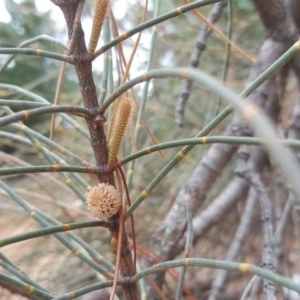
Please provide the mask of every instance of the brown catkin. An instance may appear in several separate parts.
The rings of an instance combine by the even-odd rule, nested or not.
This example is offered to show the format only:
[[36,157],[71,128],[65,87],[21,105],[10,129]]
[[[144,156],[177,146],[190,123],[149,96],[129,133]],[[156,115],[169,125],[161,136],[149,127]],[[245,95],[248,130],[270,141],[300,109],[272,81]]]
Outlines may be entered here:
[[88,48],[88,58],[92,57],[95,51],[99,38],[104,20],[106,16],[110,1],[111,0],[96,0],[94,13],[92,29],[89,43]]
[[133,108],[133,103],[132,99],[128,98],[122,98],[118,104],[116,113],[115,117],[115,121],[113,126],[110,140],[109,145],[110,149],[109,151],[108,166],[111,167],[114,163],[117,157],[117,154],[121,144],[126,128],[129,123],[130,118],[132,114]]
[[92,215],[101,219],[108,219],[114,215],[118,212],[122,202],[121,194],[117,191],[115,187],[111,185],[103,183],[100,183],[89,191],[87,198],[87,204],[88,208]]

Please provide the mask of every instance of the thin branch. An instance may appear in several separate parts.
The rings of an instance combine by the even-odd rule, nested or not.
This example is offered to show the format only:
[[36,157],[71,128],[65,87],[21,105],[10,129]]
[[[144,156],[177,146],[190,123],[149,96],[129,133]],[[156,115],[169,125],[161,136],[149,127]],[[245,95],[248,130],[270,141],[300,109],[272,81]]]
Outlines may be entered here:
[[[97,168],[93,167],[80,167],[76,166],[52,165],[40,165],[40,166],[18,167],[1,168],[0,171],[0,176],[9,175],[23,174],[30,173],[35,173],[54,172],[70,172],[87,173],[91,174],[100,173],[99,168],[97,171]],[[103,169],[102,172],[104,171]]]
[[[258,60],[251,72],[248,79],[248,85],[240,95],[243,98],[255,93],[262,94],[262,88],[267,90],[268,80],[275,74],[291,59],[300,51],[300,41],[296,41],[290,48],[287,44],[277,46],[277,42],[268,39],[263,47],[262,45],[263,50],[260,54],[261,60]],[[188,79],[196,81],[199,78],[195,78],[197,73],[202,74],[202,78],[205,76],[208,80],[208,76],[203,73],[199,70],[195,70],[187,68],[168,68],[164,69],[158,69],[147,72],[142,75],[135,78],[122,85],[112,94],[105,100],[100,110],[104,113],[111,103],[113,103],[118,97],[137,84],[148,81],[152,79],[169,78],[167,77],[174,78]],[[226,110],[226,116],[230,114],[233,110],[233,107],[226,107],[215,119],[220,118]],[[211,87],[212,92],[219,96],[223,94]],[[277,51],[270,52],[273,46]],[[253,94],[250,98],[254,98]]]
[[[242,247],[244,242],[252,220],[253,210],[254,210],[257,197],[255,190],[251,188],[248,194],[248,196],[243,214],[241,218],[241,221],[230,246],[227,252],[225,260],[230,261],[234,261],[239,252]],[[211,293],[208,300],[214,300],[218,299],[219,295],[221,292],[226,281],[228,274],[228,270],[221,270],[213,281]]]
[[[200,58],[205,49],[208,38],[212,32],[212,29],[205,24],[203,24],[201,32],[197,40],[194,48],[190,58],[189,67],[193,68],[197,68],[199,64]],[[190,91],[192,86],[192,80],[185,80],[182,85],[182,90],[179,97],[175,112],[175,122],[181,127],[183,127],[183,119],[184,115],[185,107],[190,95]],[[213,24],[218,21],[223,11],[227,4],[227,0],[223,0],[215,4],[207,17],[207,21]]]
[[72,106],[66,105],[50,105],[50,106],[31,109],[32,110],[26,110],[19,112],[3,117],[0,118],[0,127],[2,127],[15,122],[28,120],[29,118],[46,114],[63,113],[70,113],[70,114],[86,118],[90,118],[96,115],[97,113],[98,112],[92,113],[91,110],[81,107]]
[[[245,168],[240,164],[236,171],[238,175],[248,180],[251,185],[256,192],[258,197],[261,210],[261,217],[263,233],[263,238],[262,261],[262,267],[272,271],[274,271],[276,265],[274,243],[275,245],[274,236],[273,226],[272,219],[272,213],[271,204],[269,198],[262,182],[261,176],[259,173],[248,168]],[[276,289],[272,283],[268,281],[264,281],[263,291],[267,299],[276,299],[275,295]],[[249,155],[247,145],[239,149],[240,158],[244,160],[246,165]]]
[[9,264],[2,260],[0,260],[0,266],[16,277],[21,281],[32,286],[33,287],[38,289],[42,291],[46,294],[51,295],[49,291],[42,287],[37,283],[26,275],[22,273],[19,268],[15,268],[13,267]]
[[[91,164],[90,163],[63,147],[59,144],[52,141],[43,135],[23,125],[18,123],[14,123],[14,124],[9,125],[8,124],[7,129],[12,130],[17,130],[23,132],[27,135],[29,135],[35,138],[39,141],[52,148],[53,148],[60,153],[70,158],[78,163],[83,166],[88,166]],[[31,145],[33,144],[28,140],[27,140],[20,136],[4,131],[0,131],[1,136],[5,136],[11,139],[15,139],[26,144]],[[57,160],[61,162],[61,159]],[[35,147],[37,144],[36,142]]]
[[[30,98],[37,102],[41,103],[45,103],[49,104],[49,101],[48,101],[44,98],[38,95],[28,91],[18,86],[10,84],[6,84],[0,83],[0,87],[4,89],[8,89],[12,91],[13,91],[12,94],[17,93],[19,93]],[[90,139],[90,137],[89,132],[78,123],[70,117],[68,115],[61,113],[63,114],[59,114],[60,116],[76,130],[82,134],[82,135],[88,139]]]
[[43,57],[50,58],[55,60],[64,61],[70,64],[74,63],[73,58],[69,56],[43,50],[39,49],[23,48],[0,48],[0,54],[7,54],[18,55],[16,54],[23,55],[27,55]]
[[26,233],[14,236],[0,240],[0,247],[3,247],[14,243],[19,242],[37,237],[39,237],[55,233],[62,232],[83,228],[98,227],[102,227],[107,228],[111,225],[106,221],[89,221],[91,222],[86,222],[70,223],[44,228]]
[[[69,40],[73,38],[72,55],[74,59],[74,64],[85,108],[91,109],[93,111],[98,111],[99,106],[92,70],[92,61],[87,58],[87,49],[85,43],[84,34],[80,21],[77,17],[79,13],[82,0],[64,1],[66,0],[54,0],[53,2],[60,7],[62,11],[67,24]],[[104,128],[104,124],[106,120],[103,115],[98,117],[86,120],[90,135],[90,140],[96,162],[96,172],[99,182],[115,186],[113,170],[107,170],[108,156],[109,153]],[[135,275],[135,267],[133,264],[130,246],[125,230],[124,231],[121,253],[120,272],[122,276],[126,277]],[[123,287],[127,299],[134,300],[140,299],[136,282]],[[118,213],[110,219],[115,222],[116,226],[109,228],[111,238],[119,238],[120,215]],[[73,36],[74,25],[76,28],[76,34]]]
[[141,278],[147,275],[167,270],[167,269],[180,267],[188,265],[189,266],[197,266],[211,268],[216,268],[225,269],[233,271],[239,271],[243,273],[249,273],[257,275],[265,279],[289,288],[296,291],[300,294],[300,286],[292,280],[282,276],[269,270],[264,269],[247,263],[242,263],[230,262],[222,260],[209,259],[197,258],[191,258],[187,259],[180,259],[156,264],[149,268],[143,270],[138,273],[129,280],[135,282]]
[[[19,48],[23,48],[37,42],[42,41],[46,41],[57,45],[65,49],[66,50],[68,49],[68,45],[62,42],[47,35],[44,35],[44,34],[23,42],[17,47]],[[2,67],[1,66],[0,72],[0,76],[2,75],[11,61],[15,58],[17,54],[13,54],[15,55],[12,55],[7,59]]]
[[[234,136],[204,136],[199,138],[193,138],[178,140],[157,144],[146,148],[132,154],[118,161],[118,165],[122,166],[136,159],[164,149],[174,148],[176,147],[190,145],[220,144],[232,144],[241,145],[245,144],[250,145],[263,145],[264,142],[262,138],[250,137],[240,136],[242,137]],[[296,139],[280,139],[277,141],[288,147],[298,149],[300,148],[300,141]]]
[[54,298],[51,294],[45,293],[45,292],[30,285],[21,282],[6,275],[7,274],[0,273],[0,285],[11,292],[11,293],[21,295],[33,300],[50,300]]
[[[62,165],[66,165],[65,161],[61,162],[60,163],[60,159],[57,160],[55,156],[50,154],[48,151],[46,151],[44,147],[40,147],[40,146],[37,140],[29,134],[25,133],[26,134],[28,138],[35,147],[51,165],[58,164]],[[86,201],[85,195],[82,194],[82,193],[74,183],[64,172],[60,172],[59,175],[61,177],[65,184],[67,184],[78,197],[85,203]],[[13,111],[9,108],[5,106],[4,105],[3,110],[8,114],[13,114]]]
[[[185,197],[186,205],[186,212],[187,226],[187,230],[185,248],[185,257],[187,260],[190,256],[190,254],[192,249],[193,241],[193,224],[192,220],[194,215],[193,210],[192,202],[190,200],[190,194],[186,193]],[[181,271],[177,288],[176,296],[176,300],[180,300],[182,298],[182,294],[185,276],[186,271],[188,266],[184,266]]]
[[107,51],[109,49],[129,38],[135,34],[146,29],[170,19],[197,8],[208,5],[209,4],[215,3],[221,1],[219,0],[199,0],[201,1],[196,1],[190,4],[179,7],[172,11],[168,13],[162,15],[158,17],[141,24],[130,30],[124,33],[105,45],[96,51],[93,57],[93,60],[103,53]]
[[[111,268],[107,268],[107,263],[102,262],[106,268],[103,267],[92,259],[90,257],[85,251],[80,250],[79,245],[83,245],[84,249],[90,249],[92,246],[86,246],[86,243],[80,239],[71,232],[67,233],[76,241],[76,243],[68,238],[62,233],[53,233],[54,237],[59,241],[67,248],[76,256],[95,270],[99,272],[108,278],[113,279],[113,274],[108,271]],[[27,212],[29,216],[37,222],[43,227],[47,227],[51,226],[49,223],[48,218],[53,224],[58,223],[58,221],[52,218],[36,208],[23,199],[17,194],[6,184],[0,180],[0,187],[15,201]]]
[[248,299],[248,295],[249,295],[251,291],[253,286],[258,283],[256,282],[261,280],[262,279],[255,275],[253,276],[247,285],[243,292],[242,297],[241,295],[241,300],[246,300]]

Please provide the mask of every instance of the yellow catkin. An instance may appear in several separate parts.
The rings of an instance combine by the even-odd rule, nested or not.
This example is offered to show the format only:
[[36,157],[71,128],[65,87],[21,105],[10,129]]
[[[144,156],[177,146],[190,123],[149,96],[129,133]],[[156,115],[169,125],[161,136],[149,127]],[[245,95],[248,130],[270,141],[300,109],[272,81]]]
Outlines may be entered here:
[[118,98],[113,104],[112,109],[113,107],[113,111],[109,126],[109,128],[107,136],[108,145],[109,144],[111,140],[111,136],[113,131],[114,126],[115,128],[116,113],[118,109],[118,107],[117,109],[119,103],[122,98]]
[[88,58],[92,57],[95,51],[99,38],[103,24],[105,17],[106,17],[110,1],[108,0],[96,0],[94,13],[92,29],[89,43],[88,48]]
[[133,107],[133,103],[132,99],[128,98],[125,98],[121,99],[117,107],[114,126],[113,125],[111,137],[109,144],[110,149],[109,151],[108,166],[111,167],[114,163],[117,157],[117,154],[121,144],[126,128],[129,123],[130,117],[132,114]]

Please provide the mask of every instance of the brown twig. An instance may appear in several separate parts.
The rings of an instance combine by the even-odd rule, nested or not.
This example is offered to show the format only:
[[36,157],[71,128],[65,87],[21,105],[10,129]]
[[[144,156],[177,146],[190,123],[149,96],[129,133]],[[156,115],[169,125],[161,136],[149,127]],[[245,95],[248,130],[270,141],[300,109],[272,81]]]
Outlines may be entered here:
[[[74,37],[74,48],[72,53],[74,60],[74,64],[78,79],[83,101],[85,107],[93,111],[97,111],[99,107],[92,71],[92,62],[87,59],[87,49],[85,44],[84,35],[80,22],[77,23],[77,31]],[[108,157],[108,147],[104,130],[105,117],[101,115],[97,115],[96,117],[86,118],[87,125],[90,133],[91,140],[90,140],[93,150],[96,162],[96,167],[103,170],[107,169]],[[69,37],[71,40],[73,31],[75,18],[77,13],[78,5],[82,2],[78,0],[68,1],[70,0],[53,0],[54,3],[59,6],[63,13],[67,24]],[[133,264],[130,247],[126,233],[125,231],[123,235],[123,240],[121,244],[121,253],[120,270],[121,276],[128,277],[135,275],[135,268]],[[96,174],[100,183],[106,183],[110,185],[115,186],[113,170],[108,170]],[[139,295],[136,282],[124,287],[126,298],[132,300],[139,299]],[[112,239],[119,239],[120,214],[117,214],[111,218],[112,223],[117,224],[109,229]]]

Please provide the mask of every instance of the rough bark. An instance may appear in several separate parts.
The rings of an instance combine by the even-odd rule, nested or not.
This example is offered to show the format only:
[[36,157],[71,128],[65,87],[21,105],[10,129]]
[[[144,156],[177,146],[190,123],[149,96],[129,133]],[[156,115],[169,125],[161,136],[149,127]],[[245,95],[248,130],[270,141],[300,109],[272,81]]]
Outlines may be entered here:
[[287,0],[287,4],[289,12],[291,15],[294,21],[296,26],[297,26],[298,30],[300,30],[300,13],[299,15],[300,8],[300,4],[299,0]]
[[[199,65],[200,58],[202,54],[206,48],[206,44],[210,35],[212,32],[212,30],[204,24],[203,25],[200,35],[198,37],[190,59],[189,67],[193,68],[197,68]],[[185,107],[189,98],[191,90],[192,84],[193,82],[190,80],[185,80],[183,83],[182,89],[177,105],[175,113],[175,122],[181,127],[183,126],[183,122]],[[218,21],[223,11],[227,4],[228,0],[224,0],[215,4],[209,14],[207,18],[208,21],[213,24]]]
[[[63,13],[68,27],[68,35],[72,45],[71,54],[74,60],[74,64],[79,83],[81,93],[83,100],[84,106],[95,112],[100,112],[92,71],[92,64],[91,60],[87,59],[87,49],[85,44],[84,35],[80,21],[80,19],[75,21],[78,5],[83,4],[82,0],[74,0],[70,1],[62,0],[53,0],[54,3],[59,6]],[[105,119],[103,115],[98,114],[96,117],[86,120],[90,135],[90,141],[93,149],[97,167],[99,171],[97,175],[99,182],[103,182],[115,186],[113,171],[106,168],[108,161],[108,148],[104,128]],[[124,228],[122,243],[120,269],[121,276],[126,277],[132,277],[135,273],[135,267],[132,259],[131,250],[126,233]],[[127,300],[140,299],[136,282],[123,287]],[[110,219],[114,225],[109,228],[110,233],[112,238],[119,240],[119,213]],[[75,27],[76,31],[72,32]]]

